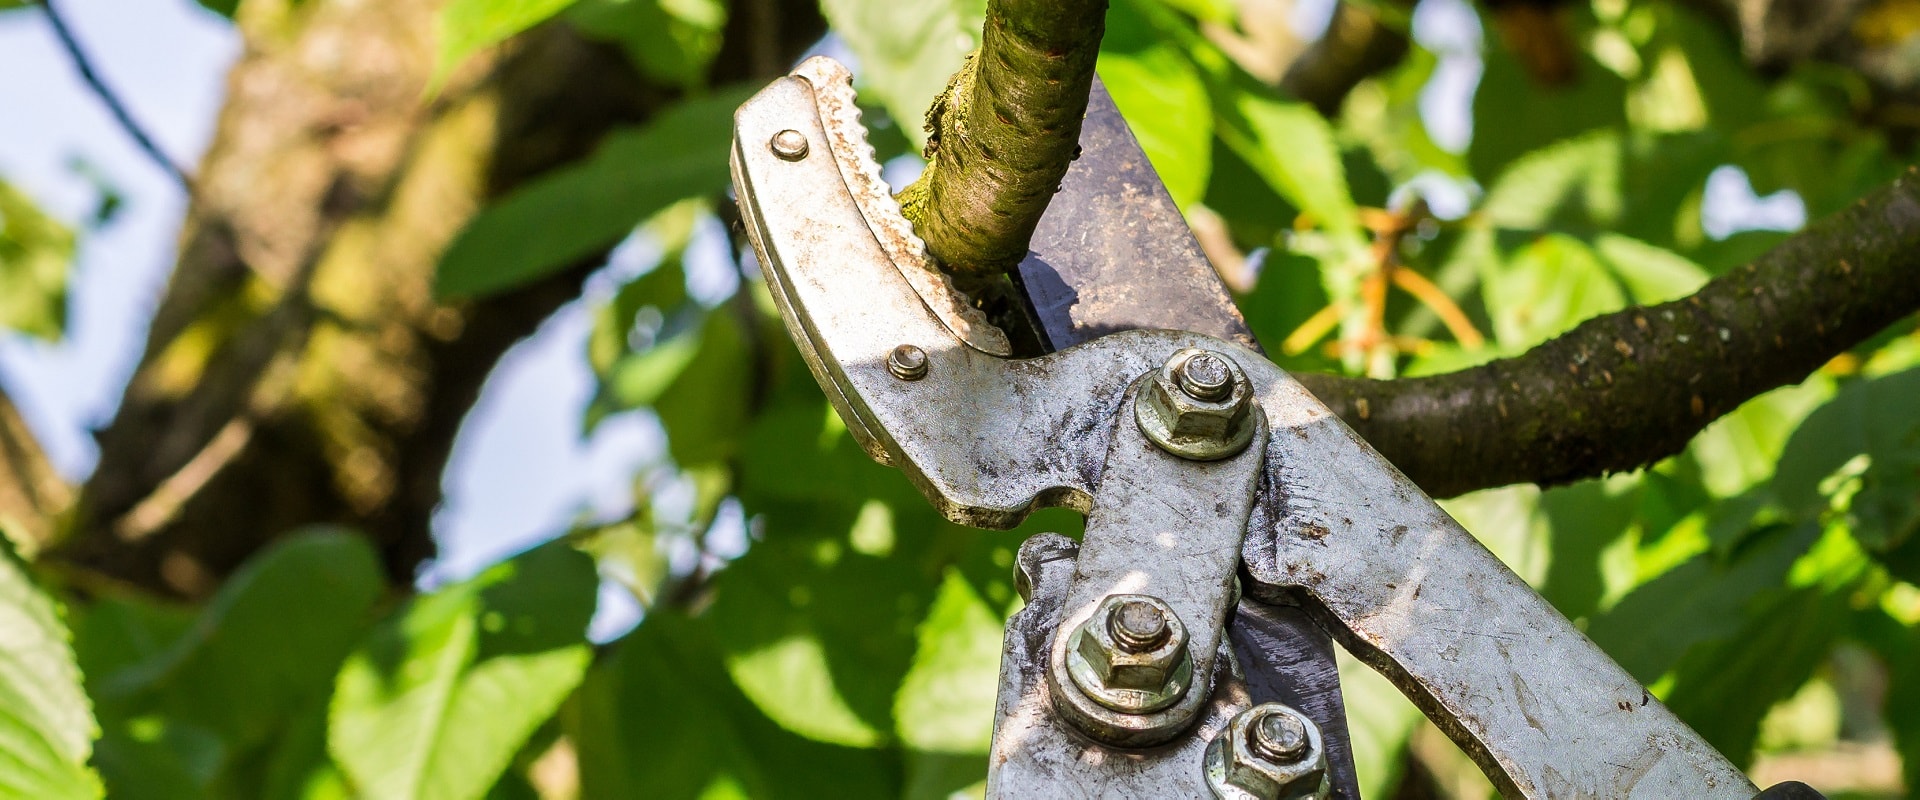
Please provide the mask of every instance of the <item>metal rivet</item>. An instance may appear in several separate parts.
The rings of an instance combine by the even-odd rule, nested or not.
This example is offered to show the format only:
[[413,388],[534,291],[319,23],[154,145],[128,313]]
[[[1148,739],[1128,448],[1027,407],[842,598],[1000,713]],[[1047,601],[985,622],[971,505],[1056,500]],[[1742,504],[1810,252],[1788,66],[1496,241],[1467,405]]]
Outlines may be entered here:
[[921,348],[907,343],[893,349],[887,359],[887,369],[897,378],[907,381],[916,381],[925,377],[929,368],[928,356]]
[[1178,383],[1183,392],[1196,399],[1210,402],[1222,400],[1230,394],[1233,387],[1233,376],[1230,369],[1223,359],[1211,352],[1201,352],[1187,359],[1178,369]]
[[1165,641],[1171,633],[1165,616],[1157,606],[1142,600],[1130,600],[1119,605],[1113,612],[1108,621],[1109,631],[1122,650],[1133,653],[1143,653],[1153,649]]
[[809,152],[809,144],[807,138],[797,130],[787,129],[774,134],[770,142],[770,148],[779,158],[789,161],[798,161],[805,158]]
[[1249,732],[1251,750],[1278,763],[1289,763],[1297,760],[1306,753],[1311,744],[1306,728],[1299,718],[1291,714],[1276,711],[1265,714],[1252,726]]

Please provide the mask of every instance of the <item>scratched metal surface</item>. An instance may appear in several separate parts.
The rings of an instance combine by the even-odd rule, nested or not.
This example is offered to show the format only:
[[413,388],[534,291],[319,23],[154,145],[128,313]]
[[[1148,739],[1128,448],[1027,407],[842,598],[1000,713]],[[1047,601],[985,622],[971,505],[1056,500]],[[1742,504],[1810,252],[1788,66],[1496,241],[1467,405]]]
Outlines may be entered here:
[[[1235,457],[1204,463],[1189,462],[1166,452],[1148,440],[1128,414],[1114,429],[1058,629],[1068,633],[1087,620],[1103,599],[1116,594],[1150,594],[1166,602],[1184,625],[1196,681],[1181,701],[1162,711],[1137,715],[1117,713],[1099,705],[1062,678],[1071,636],[1055,635],[1047,675],[1056,708],[1111,744],[1132,747],[1159,743],[1182,733],[1207,701],[1216,652],[1222,647],[1226,618],[1264,449],[1251,447]],[[1264,439],[1264,425],[1255,411],[1256,438]],[[1058,747],[1063,742],[1038,742],[1039,747]],[[1123,405],[1131,405],[1138,383]]]
[[[1020,548],[1020,568],[1031,577],[1028,604],[1007,623],[987,787],[987,797],[1062,800],[1132,798],[1207,797],[1200,771],[1207,742],[1228,726],[1234,714],[1250,705],[1240,682],[1231,673],[1232,652],[1223,647],[1217,655],[1213,692],[1193,723],[1194,735],[1178,737],[1160,746],[1119,750],[1088,740],[1056,711],[1046,681],[1054,628],[1064,611],[1074,577],[1076,544],[1056,534],[1039,534]],[[1055,744],[1045,747],[1032,746],[1041,740]]]
[[1191,330],[1258,349],[1250,330],[1102,84],[1095,81],[1080,139],[1081,155],[1071,166],[1035,232],[1027,258],[1019,265],[1019,278],[1055,349],[1061,349],[1119,331],[1141,329]]
[[[1391,677],[1512,795],[1530,797],[1751,798],[1756,789],[1497,559],[1289,376],[1244,346],[1188,332],[1130,330],[1025,362],[997,358],[962,343],[919,296],[884,243],[875,237],[831,158],[780,161],[765,145],[781,129],[799,129],[817,149],[826,143],[811,83],[788,77],[765,89],[737,113],[733,168],[745,221],[787,325],[843,417],[866,447],[901,468],[950,519],[983,527],[1010,527],[1036,506],[1061,505],[1088,510],[1127,384],[1183,347],[1203,347],[1227,354],[1245,368],[1270,425],[1264,472],[1242,556],[1257,595],[1301,603],[1350,648]],[[886,352],[905,342],[925,348],[931,369],[923,381],[899,382],[885,368]]]
[[[1034,235],[1029,255],[1020,266],[1020,279],[1037,318],[1055,349],[1064,349],[1117,331],[1154,328],[1195,331],[1260,349],[1253,334],[1103,85],[1096,79],[1080,136],[1081,154],[1072,165]],[[1333,797],[1342,800],[1359,797],[1345,710],[1331,639],[1299,607],[1246,601],[1234,615],[1230,633],[1254,703],[1283,702],[1303,712],[1319,726],[1326,741]]]

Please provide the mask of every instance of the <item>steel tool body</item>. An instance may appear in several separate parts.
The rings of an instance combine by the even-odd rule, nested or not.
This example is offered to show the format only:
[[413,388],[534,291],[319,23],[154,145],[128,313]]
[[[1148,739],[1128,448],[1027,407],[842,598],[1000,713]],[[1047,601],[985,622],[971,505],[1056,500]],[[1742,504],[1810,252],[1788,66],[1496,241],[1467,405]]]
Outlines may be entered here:
[[948,518],[976,527],[1011,528],[1037,507],[1066,506],[1088,515],[1083,541],[1041,534],[1020,548],[1017,581],[1029,604],[1008,624],[987,789],[995,797],[1354,797],[1353,769],[1331,640],[1390,678],[1511,797],[1753,798],[1756,787],[1297,382],[1265,358],[1110,100],[1097,84],[1076,160],[1016,277],[1050,352],[1025,358],[935,270],[874,164],[844,67],[815,57],[738,110],[732,168],[747,234],[790,333],[846,427],[871,457],[902,470]]

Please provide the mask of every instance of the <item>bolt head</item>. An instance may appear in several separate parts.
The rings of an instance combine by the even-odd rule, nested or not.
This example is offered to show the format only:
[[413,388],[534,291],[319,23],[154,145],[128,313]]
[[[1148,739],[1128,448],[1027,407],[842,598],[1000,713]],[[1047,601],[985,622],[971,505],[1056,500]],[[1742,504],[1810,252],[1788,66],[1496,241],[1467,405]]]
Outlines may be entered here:
[[1183,392],[1197,400],[1215,402],[1225,399],[1232,392],[1234,376],[1224,359],[1210,352],[1201,352],[1190,357],[1180,364],[1177,375],[1177,384]]
[[1193,666],[1187,646],[1187,634],[1177,615],[1161,600],[1149,595],[1111,595],[1098,605],[1088,619],[1072,631],[1068,651],[1068,671],[1075,685],[1098,704],[1123,713],[1143,714],[1161,710],[1181,700],[1193,681]]
[[1224,459],[1241,453],[1251,441],[1254,430],[1252,387],[1244,372],[1226,356],[1190,347],[1174,354],[1163,367],[1148,374],[1140,385],[1135,404],[1135,420],[1142,431],[1153,443],[1180,457],[1204,461]]
[[1323,742],[1316,724],[1295,709],[1280,703],[1268,703],[1246,709],[1231,719],[1227,729],[1209,743],[1204,760],[1205,778],[1217,797],[1235,800],[1291,800],[1327,797],[1331,789]]
[[914,381],[925,377],[929,368],[928,355],[920,348],[910,344],[903,344],[893,349],[888,355],[887,366],[890,373],[901,380]]
[[1272,712],[1260,717],[1250,728],[1250,746],[1253,752],[1278,763],[1289,763],[1297,760],[1310,749],[1310,742],[1304,722],[1297,715],[1280,712]]
[[1117,645],[1124,651],[1130,653],[1148,652],[1164,642],[1171,632],[1167,618],[1158,605],[1142,600],[1134,599],[1124,601],[1117,605],[1108,620],[1109,632]]
[[809,143],[805,135],[796,130],[786,129],[778,132],[770,140],[770,148],[775,155],[786,161],[798,161],[805,158],[809,152]]

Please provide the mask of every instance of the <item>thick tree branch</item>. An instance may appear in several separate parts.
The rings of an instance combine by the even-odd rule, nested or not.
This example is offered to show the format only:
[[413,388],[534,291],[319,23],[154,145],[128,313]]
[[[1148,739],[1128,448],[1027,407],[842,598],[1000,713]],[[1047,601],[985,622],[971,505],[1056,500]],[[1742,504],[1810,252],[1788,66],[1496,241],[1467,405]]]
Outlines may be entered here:
[[899,194],[904,212],[937,260],[954,273],[995,275],[1012,269],[1026,253],[1030,238],[1076,151],[1104,25],[1106,0],[992,0],[988,6],[981,48],[971,56],[928,112],[927,168],[920,179]]
[[184,170],[165,153],[138,122],[117,95],[98,74],[92,62],[51,0],[40,0],[40,4],[57,38],[83,80],[108,110],[120,126],[150,159],[177,182],[183,190],[191,190],[191,179]]
[[1711,281],[1689,298],[1650,307],[1636,307],[1596,318],[1520,356],[1445,375],[1385,381],[1318,375],[1297,376],[1351,426],[1427,491],[1440,497],[1514,483],[1555,484],[1638,468],[1677,453],[1706,425],[1762,392],[1798,382],[1829,360],[1920,308],[1920,170],[1910,168],[1898,181],[1798,233],[1754,262]]

